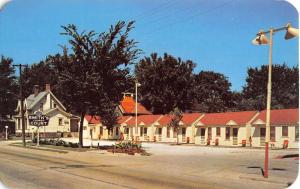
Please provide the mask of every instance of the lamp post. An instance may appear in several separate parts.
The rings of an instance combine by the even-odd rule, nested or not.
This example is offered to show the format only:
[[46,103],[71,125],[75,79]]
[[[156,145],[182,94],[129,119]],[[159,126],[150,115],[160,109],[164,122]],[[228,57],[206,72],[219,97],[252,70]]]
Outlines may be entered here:
[[8,140],[8,126],[5,126],[6,132],[6,140]]
[[5,6],[10,2],[12,1],[10,0],[0,0],[0,9],[1,11],[4,7]]
[[[285,30],[287,31],[285,37],[286,40],[290,39],[299,35],[299,30],[294,28],[292,28],[290,23],[289,22],[286,26],[279,28],[275,28],[277,29],[270,28],[269,31],[265,32],[261,30],[257,35],[257,37],[251,42],[255,45],[260,45],[269,44],[269,59],[268,74],[267,95],[267,100],[266,121],[266,127],[265,146],[265,150],[264,171],[264,177],[268,179],[268,163],[269,157],[268,159],[269,154],[269,150],[270,132],[270,118],[271,102],[272,82],[272,58],[273,38],[273,34],[277,32]],[[267,38],[265,34],[269,34],[269,41]]]
[[138,83],[137,79],[135,82],[135,137],[137,142],[138,134],[137,119],[137,115],[138,111],[137,106],[137,91],[138,87],[142,86],[140,85],[142,84]]

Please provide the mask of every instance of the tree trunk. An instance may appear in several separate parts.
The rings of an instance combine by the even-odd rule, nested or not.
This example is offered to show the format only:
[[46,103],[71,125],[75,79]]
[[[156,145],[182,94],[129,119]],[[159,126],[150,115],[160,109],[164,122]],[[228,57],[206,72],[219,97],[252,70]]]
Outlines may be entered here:
[[83,112],[82,111],[80,120],[79,135],[79,147],[82,148],[83,146],[83,125],[85,113]]

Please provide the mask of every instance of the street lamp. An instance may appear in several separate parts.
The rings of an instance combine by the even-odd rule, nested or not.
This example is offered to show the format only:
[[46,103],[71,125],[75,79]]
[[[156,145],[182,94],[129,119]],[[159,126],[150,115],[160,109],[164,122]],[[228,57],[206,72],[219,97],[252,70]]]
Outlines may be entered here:
[[5,126],[6,132],[6,140],[8,140],[8,126]]
[[138,113],[137,104],[137,91],[138,87],[142,86],[140,85],[142,84],[138,83],[137,79],[135,82],[135,134],[136,136],[135,135],[136,139],[137,142],[138,134],[137,119],[137,111]]
[[2,10],[6,4],[7,4],[12,0],[0,0],[0,10]]
[[[260,45],[269,44],[269,59],[268,74],[267,95],[267,100],[266,121],[266,126],[265,147],[265,152],[264,171],[264,177],[268,179],[268,159],[269,151],[270,131],[270,116],[271,100],[271,96],[272,68],[272,54],[273,38],[273,34],[276,32],[286,30],[285,40],[286,38],[286,40],[290,39],[299,35],[299,30],[295,28],[292,28],[290,23],[289,22],[286,26],[279,28],[273,29],[275,28],[270,28],[269,31],[265,32],[261,30],[257,35],[257,37],[251,42],[255,45]],[[267,38],[265,34],[269,34],[269,41]]]

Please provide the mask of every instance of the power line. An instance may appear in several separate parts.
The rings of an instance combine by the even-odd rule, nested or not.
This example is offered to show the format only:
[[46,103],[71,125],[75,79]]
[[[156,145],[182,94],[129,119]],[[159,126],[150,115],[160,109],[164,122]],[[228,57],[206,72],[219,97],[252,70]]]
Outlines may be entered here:
[[[185,22],[185,24],[189,22],[193,19],[197,17],[202,15],[207,14],[216,10],[224,7],[232,3],[235,0],[231,0],[231,1],[223,3],[212,8],[204,11],[193,14],[185,18],[183,19],[185,20],[178,20],[171,22],[168,24],[162,24],[161,23],[160,28],[156,28],[155,33],[163,31],[170,28],[171,27],[175,25],[179,24],[183,22]],[[154,34],[152,33],[154,32],[149,32],[151,31],[148,32],[143,34],[144,35]]]

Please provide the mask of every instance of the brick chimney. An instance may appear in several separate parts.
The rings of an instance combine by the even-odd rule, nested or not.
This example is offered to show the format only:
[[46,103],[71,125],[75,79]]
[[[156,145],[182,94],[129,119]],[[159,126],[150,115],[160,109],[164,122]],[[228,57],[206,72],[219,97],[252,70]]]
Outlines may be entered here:
[[46,84],[45,86],[45,90],[46,92],[50,92],[51,91],[51,87],[50,84]]
[[34,97],[36,97],[39,93],[39,85],[34,85]]

